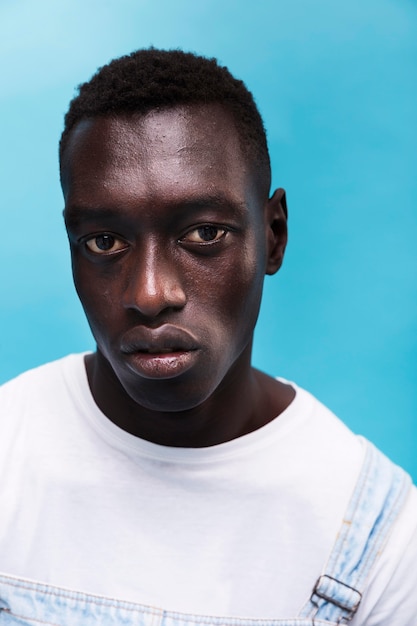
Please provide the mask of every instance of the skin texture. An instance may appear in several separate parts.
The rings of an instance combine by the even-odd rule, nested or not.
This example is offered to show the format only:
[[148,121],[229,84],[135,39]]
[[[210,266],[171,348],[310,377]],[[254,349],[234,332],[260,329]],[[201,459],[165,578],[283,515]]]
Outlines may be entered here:
[[281,265],[286,243],[285,195],[281,188],[269,199],[242,152],[231,115],[219,105],[194,105],[154,111],[144,116],[134,115],[82,120],[72,132],[63,160],[64,213],[70,244],[75,285],[97,344],[97,351],[85,360],[93,398],[106,416],[126,431],[162,445],[200,447],[221,443],[257,429],[281,413],[293,399],[294,390],[251,368],[252,335],[257,320],[265,273],[274,274]]

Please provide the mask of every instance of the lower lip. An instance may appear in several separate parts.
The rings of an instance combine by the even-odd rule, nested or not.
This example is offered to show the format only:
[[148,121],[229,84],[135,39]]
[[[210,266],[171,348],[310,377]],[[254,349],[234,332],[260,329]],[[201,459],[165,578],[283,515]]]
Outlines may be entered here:
[[193,366],[197,357],[197,350],[191,351],[184,351],[168,353],[153,353],[137,352],[126,355],[129,368],[138,374],[146,378],[153,379],[168,379],[176,377],[185,372]]

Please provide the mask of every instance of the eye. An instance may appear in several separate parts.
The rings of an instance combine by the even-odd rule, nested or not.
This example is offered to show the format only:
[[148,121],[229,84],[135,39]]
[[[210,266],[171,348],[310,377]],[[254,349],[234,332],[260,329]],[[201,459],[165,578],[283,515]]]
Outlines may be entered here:
[[88,250],[96,254],[100,254],[102,255],[115,253],[127,248],[127,243],[115,236],[110,234],[104,233],[88,238],[90,239],[85,240],[85,244]]
[[210,224],[206,224],[198,227],[188,232],[182,239],[184,241],[194,243],[203,244],[212,243],[219,240],[225,236],[227,232],[225,228]]

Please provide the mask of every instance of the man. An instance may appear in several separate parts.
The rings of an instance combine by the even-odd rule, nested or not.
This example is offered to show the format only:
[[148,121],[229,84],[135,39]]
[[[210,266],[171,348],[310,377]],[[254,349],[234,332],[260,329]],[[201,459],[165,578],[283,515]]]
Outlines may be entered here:
[[125,624],[260,624],[300,625],[352,623],[357,626],[416,625],[417,498],[407,476],[364,440],[356,437],[316,400],[292,383],[273,379],[251,367],[251,348],[265,274],[274,274],[282,263],[286,240],[287,206],[282,188],[270,195],[270,167],[264,128],[250,92],[214,61],[181,52],[149,49],[113,61],[82,86],[69,108],[60,145],[61,177],[75,284],[98,347],[94,354],[74,355],[26,373],[2,389],[0,568],[0,624],[106,625]]

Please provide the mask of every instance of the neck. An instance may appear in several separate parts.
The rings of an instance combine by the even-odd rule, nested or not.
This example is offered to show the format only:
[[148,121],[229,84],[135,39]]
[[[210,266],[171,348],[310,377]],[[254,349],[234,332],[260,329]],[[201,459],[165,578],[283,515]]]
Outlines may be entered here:
[[247,354],[243,354],[241,359],[233,366],[226,377],[209,398],[196,407],[181,411],[170,412],[150,410],[138,404],[126,393],[106,359],[98,352],[86,357],[86,367],[90,388],[95,401],[102,412],[119,427],[134,435],[157,444],[175,447],[206,447],[226,442],[258,429],[279,415],[290,403],[295,395],[292,388],[277,381],[251,367],[250,362],[250,348]]

